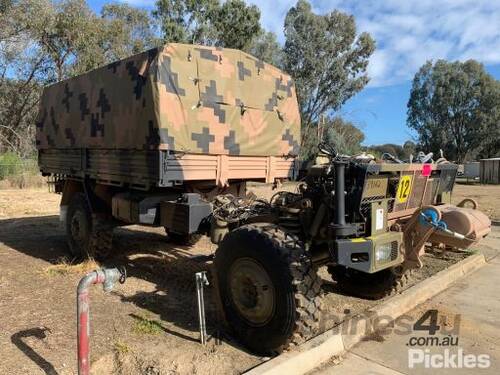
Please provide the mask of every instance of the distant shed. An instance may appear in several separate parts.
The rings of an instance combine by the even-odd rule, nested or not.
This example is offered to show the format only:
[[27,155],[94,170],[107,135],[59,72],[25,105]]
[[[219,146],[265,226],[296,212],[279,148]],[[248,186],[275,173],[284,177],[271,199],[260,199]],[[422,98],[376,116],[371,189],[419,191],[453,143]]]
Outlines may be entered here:
[[500,184],[500,157],[496,157],[498,158],[482,159],[480,161],[480,183],[487,184]]
[[466,162],[463,167],[463,169],[464,177],[472,179],[476,179],[479,178],[480,174],[480,162]]

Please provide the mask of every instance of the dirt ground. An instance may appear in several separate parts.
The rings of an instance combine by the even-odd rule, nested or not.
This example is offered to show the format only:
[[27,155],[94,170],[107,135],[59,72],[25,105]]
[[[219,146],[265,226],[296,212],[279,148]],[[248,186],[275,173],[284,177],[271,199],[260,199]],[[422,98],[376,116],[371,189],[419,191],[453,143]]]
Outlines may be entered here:
[[[95,374],[199,374],[240,373],[260,363],[263,359],[249,353],[217,326],[217,320],[211,287],[206,290],[208,332],[213,336],[205,348],[199,344],[194,275],[197,271],[210,269],[210,261],[208,257],[216,248],[204,237],[194,248],[177,246],[167,242],[163,230],[136,226],[119,228],[114,239],[115,256],[103,266],[126,265],[130,277],[107,296],[98,286],[91,290],[91,358]],[[64,231],[59,226],[58,211],[59,196],[43,190],[0,190],[0,311],[0,374],[74,374],[76,365],[75,288],[82,275],[96,265],[67,266]],[[322,269],[324,300],[329,314],[325,316],[325,326],[330,326],[342,320],[346,315],[355,314],[379,302],[342,295],[328,277],[326,270]],[[425,257],[424,268],[416,274],[415,282],[443,269],[464,257],[464,253],[430,253]],[[478,189],[473,194],[486,198],[491,192],[484,193]]]
[[452,202],[457,205],[463,198],[471,198],[477,201],[480,210],[486,213],[489,217],[500,221],[500,185],[486,185],[474,184],[456,183],[452,195]]

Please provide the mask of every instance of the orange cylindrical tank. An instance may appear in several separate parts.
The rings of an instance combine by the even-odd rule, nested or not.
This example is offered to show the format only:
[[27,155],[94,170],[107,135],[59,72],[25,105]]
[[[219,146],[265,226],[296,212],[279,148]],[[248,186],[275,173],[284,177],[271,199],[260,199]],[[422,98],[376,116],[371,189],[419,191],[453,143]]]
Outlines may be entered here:
[[459,248],[466,248],[478,241],[490,233],[491,229],[491,222],[487,215],[480,211],[475,209],[455,206],[451,205],[442,205],[437,207],[441,213],[441,220],[445,222],[449,230],[465,236],[466,238],[462,239],[454,237],[441,231],[437,231],[433,233],[429,240],[434,243],[443,243],[447,245]]

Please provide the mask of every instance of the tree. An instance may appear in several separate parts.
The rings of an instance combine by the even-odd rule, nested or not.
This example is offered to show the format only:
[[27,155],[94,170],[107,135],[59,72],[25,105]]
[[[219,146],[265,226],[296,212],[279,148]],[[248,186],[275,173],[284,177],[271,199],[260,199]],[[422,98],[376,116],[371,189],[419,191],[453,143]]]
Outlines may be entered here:
[[49,81],[58,81],[73,75],[82,73],[103,64],[105,60],[104,51],[101,45],[101,33],[104,28],[101,21],[88,6],[85,0],[65,0],[55,3],[46,0],[46,18],[41,19],[33,13],[34,18],[43,22],[27,23],[27,29],[30,36],[41,49],[46,59],[46,64],[52,68],[47,71],[55,73],[49,77]]
[[219,7],[219,0],[158,0],[153,15],[160,21],[160,25],[163,36],[164,42],[175,42],[205,44],[213,44],[217,34],[213,23],[214,19]]
[[351,122],[345,120],[338,116],[333,117],[322,117],[319,122],[313,126],[307,128],[303,128],[303,137],[305,141],[302,146],[301,155],[303,160],[310,160],[318,153],[318,145],[322,140],[332,145],[339,154],[348,155],[354,155],[359,153],[362,147],[361,144],[364,140],[365,136],[363,132]]
[[369,147],[370,152],[371,152],[380,157],[385,153],[389,154],[401,160],[406,158],[406,155],[403,147],[399,145],[395,144],[393,144],[387,143],[389,144],[375,145]]
[[15,80],[3,78],[0,83],[0,152],[11,151],[15,152],[22,156],[31,156],[33,153],[34,139],[34,125],[39,98],[38,94],[40,87],[35,80],[25,77],[25,80]]
[[333,146],[339,154],[352,155],[359,153],[361,149],[361,143],[364,141],[365,137],[364,133],[352,123],[344,120],[339,116],[328,119],[325,125],[326,129],[325,140]]
[[220,46],[230,48],[244,49],[249,48],[254,38],[261,32],[260,23],[260,10],[254,5],[247,5],[243,0],[227,0],[221,4],[220,0],[158,0],[153,15],[160,21],[164,42],[178,42]]
[[423,65],[415,75],[408,104],[407,125],[417,131],[420,145],[427,151],[431,151],[437,154],[442,148],[446,158],[460,162],[475,157],[479,151],[485,154],[494,153],[494,142],[498,142],[500,115],[500,84],[486,72],[482,64],[472,60],[464,62],[448,62],[441,59],[434,63],[430,61]]
[[284,30],[286,39],[284,49],[284,69],[295,79],[302,120],[302,125],[305,129],[304,143],[309,133],[308,129],[313,123],[317,123],[321,114],[338,110],[346,101],[362,89],[368,82],[366,71],[368,60],[375,48],[375,43],[369,34],[363,33],[356,37],[356,28],[353,16],[337,11],[322,15],[317,15],[312,12],[310,4],[304,0],[299,0],[296,5],[289,10],[285,19]]
[[125,4],[112,3],[104,5],[101,11],[101,16],[105,21],[106,28],[103,41],[103,47],[107,55],[106,60],[116,60],[124,58],[128,56],[142,52],[159,44],[159,40],[156,38],[153,23],[148,12]]
[[404,159],[408,159],[410,155],[413,155],[415,158],[417,151],[417,146],[413,141],[409,140],[403,144]]
[[32,25],[43,24],[50,12],[45,7],[45,1],[12,1],[2,1],[2,11],[0,15],[0,145],[1,152],[12,151],[24,156],[31,155],[34,150],[34,120],[36,115],[41,83],[48,74],[46,63],[46,58],[38,45],[34,44],[28,34],[29,26],[29,21],[33,16]]
[[260,21],[260,10],[254,5],[247,6],[243,0],[227,0],[220,7],[215,17],[214,24],[218,34],[218,41],[215,43],[220,46],[241,49],[246,49],[251,45],[254,38],[261,32]]
[[276,34],[272,32],[264,31],[262,30],[252,41],[251,45],[246,49],[246,51],[261,60],[278,67],[282,65],[283,58],[283,54],[282,49],[277,40]]
[[499,126],[491,128],[487,135],[489,141],[483,143],[485,144],[481,146],[476,158],[483,158],[500,157],[500,124]]
[[55,3],[49,0],[12,0],[3,2],[0,17],[0,73],[0,138],[7,149],[24,156],[34,153],[34,125],[41,89],[45,85],[91,69],[105,62],[105,54],[101,44],[104,27],[101,20],[93,13],[84,0],[65,0]]
[[146,13],[126,6],[115,5],[103,7],[103,17],[97,16],[88,6],[84,0],[64,0],[57,2],[49,0],[0,0],[0,135],[1,149],[13,151],[23,156],[34,154],[34,126],[41,89],[45,85],[73,76],[151,46],[153,33]]

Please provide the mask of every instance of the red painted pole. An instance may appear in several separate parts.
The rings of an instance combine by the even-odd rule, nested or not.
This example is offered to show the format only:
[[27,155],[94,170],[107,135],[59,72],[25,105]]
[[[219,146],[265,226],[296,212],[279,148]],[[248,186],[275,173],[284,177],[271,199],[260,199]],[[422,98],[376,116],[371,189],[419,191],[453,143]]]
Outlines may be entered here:
[[90,356],[89,349],[89,336],[90,332],[89,315],[89,308],[88,304],[89,300],[89,294],[87,289],[86,291],[78,295],[78,374],[85,375],[89,374],[89,360]]
[[125,273],[115,268],[92,271],[81,279],[78,285],[77,292],[77,344],[78,366],[78,375],[89,375],[90,369],[90,327],[89,306],[90,302],[89,297],[89,287],[94,284],[104,284],[104,291],[110,291],[113,287],[116,281],[124,282],[125,278]]

